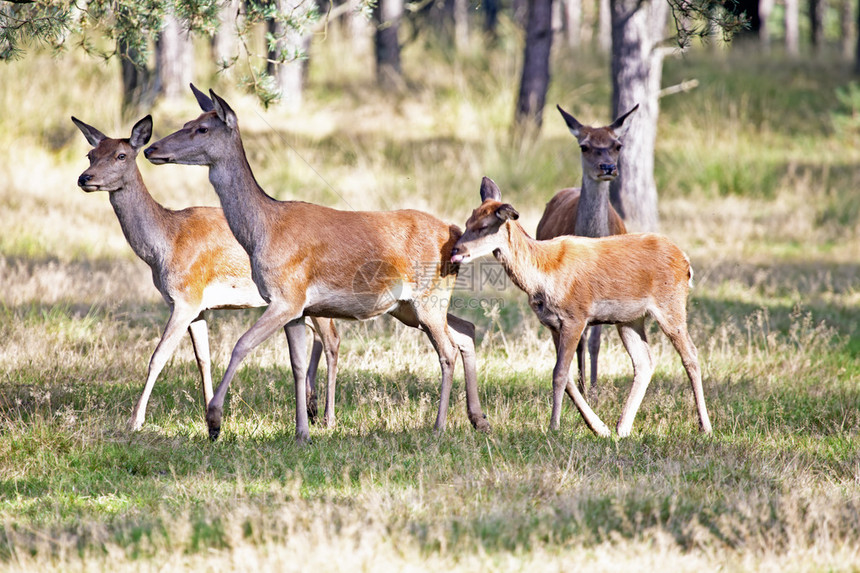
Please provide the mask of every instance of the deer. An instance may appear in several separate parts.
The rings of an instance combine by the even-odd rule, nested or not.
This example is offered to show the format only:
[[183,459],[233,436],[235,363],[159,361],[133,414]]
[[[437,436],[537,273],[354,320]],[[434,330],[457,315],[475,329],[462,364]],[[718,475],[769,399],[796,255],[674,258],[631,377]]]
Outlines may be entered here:
[[[176,211],[165,208],[150,195],[137,166],[136,157],[152,135],[152,118],[148,115],[135,124],[128,139],[109,138],[100,131],[76,118],[71,118],[93,148],[87,155],[90,165],[78,178],[78,186],[87,193],[106,191],[125,238],[136,255],[151,268],[154,285],[170,308],[170,315],[161,337],[150,359],[144,389],[132,412],[128,425],[132,431],[140,430],[144,424],[147,405],[158,376],[177,348],[185,331],[189,333],[201,380],[204,405],[208,407],[213,395],[208,329],[204,311],[211,309],[233,309],[259,307],[266,305],[251,277],[250,261],[247,254],[233,237],[222,211],[216,207],[195,206]],[[326,319],[313,319],[315,337],[306,380],[309,395],[309,416],[317,418],[315,380],[321,353],[326,352],[328,395],[333,396],[340,339],[333,321]],[[324,422],[328,426],[334,423],[333,399],[327,400]]]
[[[564,235],[572,235],[588,237],[602,237],[627,233],[626,227],[622,219],[609,202],[610,183],[619,176],[618,162],[624,136],[631,125],[625,121],[638,109],[638,104],[605,127],[586,127],[561,107],[557,107],[570,131],[577,140],[581,150],[582,178],[581,187],[563,189],[557,192],[547,204],[537,227],[535,239],[544,240]],[[598,363],[602,326],[598,324],[591,327],[588,339],[588,348],[590,359],[590,383],[592,398],[596,398]],[[585,393],[585,336],[580,341],[576,351],[579,377],[579,391]]]
[[[298,326],[306,315],[365,321],[386,313],[426,333],[438,355],[441,371],[440,400],[434,428],[437,433],[444,432],[458,350],[462,358],[465,378],[467,417],[475,429],[487,432],[490,428],[479,401],[473,324],[446,312],[460,266],[450,262],[451,250],[462,233],[459,228],[418,210],[376,211],[345,211],[299,201],[279,201],[267,194],[257,182],[246,156],[236,113],[225,100],[210,89],[208,96],[191,84],[192,90],[203,113],[180,129],[149,146],[143,154],[156,166],[169,163],[208,166],[210,182],[220,201],[231,231],[250,257],[253,279],[268,306],[260,318],[236,343],[226,371],[209,404],[206,416],[210,440],[217,440],[221,430],[225,396],[239,366],[248,353],[283,327],[291,356],[303,345],[304,330]],[[302,355],[292,360],[296,400],[295,435],[299,446],[309,441],[309,430],[305,408],[304,363]]]
[[553,394],[550,430],[559,430],[563,392],[572,399],[590,430],[602,437],[609,437],[611,432],[590,407],[576,386],[570,383],[569,374],[573,354],[586,327],[593,324],[615,324],[634,367],[633,384],[616,427],[619,437],[628,437],[655,368],[655,362],[647,341],[644,318],[651,316],[670,340],[680,356],[693,391],[701,432],[710,433],[712,429],[705,402],[696,348],[687,330],[686,300],[691,287],[693,272],[688,258],[682,250],[665,236],[650,233],[624,234],[601,238],[565,236],[543,241],[532,239],[517,220],[520,215],[511,204],[502,202],[500,188],[490,179],[484,176],[480,190],[481,203],[467,220],[464,232],[452,250],[452,262],[463,264],[481,256],[493,254],[503,267],[514,284],[528,295],[529,305],[541,323],[551,331],[558,352],[552,380]]

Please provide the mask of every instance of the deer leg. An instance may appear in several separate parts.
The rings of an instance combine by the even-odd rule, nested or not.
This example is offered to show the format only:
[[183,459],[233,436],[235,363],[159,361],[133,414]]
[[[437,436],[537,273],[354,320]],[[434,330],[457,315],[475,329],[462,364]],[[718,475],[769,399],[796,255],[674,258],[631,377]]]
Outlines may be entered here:
[[590,362],[590,387],[589,396],[594,403],[597,404],[597,390],[598,368],[598,358],[600,350],[602,325],[595,325],[590,330],[588,342],[588,346]]
[[448,331],[445,314],[440,313],[434,308],[426,308],[418,302],[403,302],[390,314],[408,326],[418,327],[426,333],[438,355],[442,373],[439,408],[434,428],[437,433],[444,432],[453,380],[453,370],[456,359],[456,350]]
[[319,362],[323,351],[323,344],[319,335],[316,322],[313,322],[312,332],[313,336],[312,348],[306,374],[306,383],[307,411],[309,420],[311,424],[315,424],[318,413],[317,406],[316,379]]
[[161,338],[150,359],[146,383],[143,391],[131,414],[128,424],[130,429],[134,431],[139,430],[144,423],[146,407],[156,380],[165,365],[175,351],[185,331],[189,326],[194,318],[199,314],[199,309],[188,309],[184,307],[174,306]]
[[[586,341],[584,336],[577,341],[576,354],[578,370],[578,388],[579,392],[584,394],[586,392],[585,383],[586,378],[585,375],[585,357]],[[556,348],[558,351],[558,347],[556,344]]]
[[610,433],[609,429],[599,418],[590,407],[576,386],[570,382],[569,372],[574,352],[577,347],[585,326],[582,322],[571,325],[563,325],[561,331],[553,334],[557,349],[557,361],[553,373],[553,401],[550,425],[550,430],[558,430],[560,425],[561,408],[564,392],[570,396],[587,425],[594,433],[603,437],[608,437]]
[[[235,376],[241,363],[250,351],[270,337],[279,329],[291,321],[301,316],[301,307],[297,305],[291,305],[278,301],[273,301],[257,321],[238,341],[234,347],[227,369],[208,406],[206,417],[210,439],[215,441],[220,433],[224,402],[230,383]],[[304,397],[304,380],[302,380],[302,394]]]
[[459,350],[463,363],[466,392],[466,399],[467,415],[474,428],[480,431],[487,431],[491,429],[486,417],[481,408],[477,385],[476,356],[474,339],[475,335],[475,328],[473,323],[457,317],[449,313],[446,317],[452,341]]
[[306,331],[304,319],[300,317],[291,321],[284,326],[285,333],[288,341],[292,372],[294,378],[296,401],[296,440],[300,445],[309,441],[309,432],[306,387]]
[[207,407],[213,396],[213,386],[211,374],[211,365],[207,323],[202,314],[189,324],[188,331],[191,338],[197,364],[201,376],[202,384],[202,390],[204,397],[204,409]]
[[623,408],[621,416],[617,425],[617,432],[620,437],[625,437],[630,434],[635,416],[641,404],[655,368],[655,362],[648,345],[643,317],[631,323],[618,325],[617,328],[623,343],[633,363],[634,375],[632,388]]
[[[325,411],[323,423],[325,427],[332,428],[335,426],[335,401],[336,379],[338,357],[340,341],[340,337],[332,319],[313,318],[317,333],[320,339],[322,349],[325,353],[327,369],[327,381]],[[313,346],[316,350],[316,339]]]
[[686,325],[686,312],[677,320],[657,320],[661,328],[671,341],[681,358],[692,388],[696,404],[700,429],[704,433],[712,433],[712,428],[705,402],[700,369],[698,361],[697,350],[688,332]]

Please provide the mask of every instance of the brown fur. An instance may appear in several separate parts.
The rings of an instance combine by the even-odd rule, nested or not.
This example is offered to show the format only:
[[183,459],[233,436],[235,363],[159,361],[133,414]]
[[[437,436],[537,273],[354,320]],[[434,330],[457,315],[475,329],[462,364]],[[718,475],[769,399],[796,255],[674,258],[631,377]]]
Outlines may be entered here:
[[[564,235],[575,235],[575,225],[579,204],[581,187],[563,189],[557,192],[546,205],[545,210],[538,224],[535,237],[539,240],[545,240]],[[610,234],[614,235],[628,233],[623,220],[614,208],[610,204],[607,219]]]
[[[147,403],[156,379],[174,351],[186,328],[191,336],[200,373],[205,405],[213,396],[208,345],[207,326],[202,314],[205,310],[220,308],[245,308],[266,305],[252,280],[249,256],[234,239],[222,211],[213,207],[191,207],[176,211],[164,208],[151,197],[138,170],[135,159],[141,146],[145,144],[151,130],[151,118],[140,120],[133,130],[131,139],[112,139],[79,120],[72,119],[94,148],[87,154],[91,165],[79,176],[79,185],[87,191],[103,190],[111,193],[111,200],[124,233],[134,251],[151,267],[154,284],[171,308],[171,316],[150,362],[145,388],[132,413],[128,426],[136,430],[144,424]],[[310,391],[314,396],[316,364],[322,351],[326,352],[330,380],[334,380],[339,340],[333,321],[322,320],[315,323],[317,333],[312,363],[314,367],[308,380]],[[313,416],[317,412],[314,398],[310,405]]]
[[584,329],[590,324],[616,324],[634,366],[634,383],[617,426],[618,435],[628,435],[655,366],[646,339],[644,321],[646,314],[654,318],[680,354],[694,392],[701,431],[710,432],[711,427],[704,401],[696,350],[686,328],[686,303],[692,272],[687,256],[666,237],[654,234],[628,234],[596,239],[568,236],[542,241],[531,239],[515,219],[519,216],[510,205],[501,203],[501,195],[496,184],[486,178],[482,187],[483,201],[467,221],[465,231],[454,251],[454,260],[461,262],[492,252],[502,264],[513,282],[529,295],[529,303],[541,322],[552,332],[557,351],[557,361],[553,376],[553,407],[550,428],[559,428],[562,394],[567,391],[592,430],[601,435],[608,435],[609,431],[588,405],[578,389],[568,381],[572,356]]
[[[292,358],[304,335],[293,326],[299,316],[369,319],[387,313],[427,333],[439,356],[442,375],[440,403],[435,426],[437,431],[444,430],[457,350],[464,360],[468,418],[476,429],[489,429],[478,398],[474,346],[474,325],[446,313],[455,281],[457,266],[450,263],[450,254],[460,231],[427,213],[411,210],[384,212],[342,211],[298,201],[275,201],[260,188],[248,163],[235,114],[225,101],[210,91],[211,98],[192,87],[204,113],[146,150],[146,156],[155,163],[171,162],[209,166],[210,181],[218,195],[232,233],[250,256],[252,276],[263,297],[270,303],[266,312],[235,346],[225,375],[215,392],[207,412],[210,438],[216,440],[220,432],[224,401],[230,383],[247,353],[283,327],[286,331]],[[304,411],[305,391],[298,383],[304,365],[293,360],[293,372],[296,383],[296,438],[301,444],[310,436]],[[327,404],[335,398],[333,386]]]

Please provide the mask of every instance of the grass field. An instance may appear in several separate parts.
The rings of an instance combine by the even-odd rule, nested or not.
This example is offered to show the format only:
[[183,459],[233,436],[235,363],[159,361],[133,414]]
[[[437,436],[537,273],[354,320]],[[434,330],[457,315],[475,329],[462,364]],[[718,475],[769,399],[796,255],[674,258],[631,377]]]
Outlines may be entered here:
[[[157,383],[143,432],[124,429],[167,314],[146,268],[128,249],[105,194],[85,194],[75,186],[89,147],[68,118],[72,114],[112,136],[128,136],[133,120],[120,120],[117,70],[71,56],[57,62],[39,54],[0,68],[0,254],[0,570],[107,570],[370,571],[385,570],[526,571],[615,570],[850,571],[860,569],[860,199],[860,138],[847,64],[703,52],[667,62],[664,85],[698,78],[697,90],[663,99],[657,162],[662,229],[688,252],[697,275],[689,307],[691,335],[698,346],[714,434],[702,437],[681,363],[665,338],[652,327],[652,343],[659,365],[629,439],[595,438],[566,401],[560,432],[548,433],[553,343],[515,287],[458,293],[463,315],[477,323],[480,393],[493,433],[476,434],[466,419],[461,370],[456,378],[447,433],[431,432],[438,398],[438,362],[423,336],[385,318],[369,323],[343,323],[336,429],[311,428],[312,444],[300,449],[293,441],[294,404],[286,343],[278,336],[252,353],[230,390],[221,440],[208,442],[191,346],[185,341]],[[507,138],[515,94],[517,47],[503,45],[491,59],[476,52],[453,63],[413,43],[404,54],[408,83],[400,94],[379,94],[370,71],[343,59],[335,36],[315,48],[306,109],[299,115],[261,110],[222,78],[214,82],[238,111],[249,158],[263,187],[279,198],[303,199],[346,209],[420,207],[461,225],[477,202],[481,175],[492,176],[532,230],[553,191],[580,180],[578,149],[551,108],[540,140],[514,149]],[[607,62],[600,57],[557,54],[550,103],[562,103],[585,123],[609,122]],[[151,165],[138,161],[154,197],[170,207],[218,203],[202,168]],[[612,426],[630,385],[632,370],[614,331],[605,330],[597,413]],[[234,343],[259,311],[222,311],[210,315],[210,335],[218,379]],[[157,138],[198,114],[190,92],[185,100],[153,109]]]

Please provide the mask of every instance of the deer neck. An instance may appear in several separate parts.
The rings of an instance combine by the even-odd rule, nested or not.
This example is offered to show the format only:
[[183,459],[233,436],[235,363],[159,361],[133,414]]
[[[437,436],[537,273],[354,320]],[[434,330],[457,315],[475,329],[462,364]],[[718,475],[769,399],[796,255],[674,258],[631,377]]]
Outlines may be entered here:
[[227,154],[225,158],[210,165],[209,179],[219,197],[228,225],[238,241],[249,254],[254,252],[258,243],[267,235],[266,222],[266,214],[274,200],[265,193],[256,181],[246,156],[240,139],[232,152]]
[[507,239],[505,245],[494,253],[497,259],[501,263],[512,282],[527,294],[532,295],[540,290],[542,271],[539,264],[539,246],[536,241],[529,236],[518,222],[511,221],[506,225]]
[[150,266],[157,265],[164,260],[171,247],[169,239],[170,232],[168,219],[170,212],[153,199],[146,188],[139,171],[135,168],[132,174],[125,179],[123,187],[109,194],[110,201],[126,239],[134,252]]
[[582,185],[578,204],[578,208],[574,225],[574,233],[579,236],[592,237],[602,237],[610,235],[609,222],[609,214],[610,204],[609,200],[610,182],[606,181],[596,181],[587,177],[583,177]]

